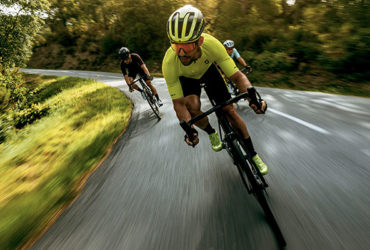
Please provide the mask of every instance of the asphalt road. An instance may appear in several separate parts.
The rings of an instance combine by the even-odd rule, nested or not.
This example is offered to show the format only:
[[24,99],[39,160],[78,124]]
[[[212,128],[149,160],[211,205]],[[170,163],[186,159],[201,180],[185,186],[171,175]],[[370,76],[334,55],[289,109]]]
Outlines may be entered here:
[[[183,132],[179,126],[163,78],[154,78],[154,83],[164,101],[162,121],[157,122],[148,105],[141,98],[138,92],[129,93],[120,74],[96,72],[28,70],[23,71],[40,74],[67,75],[92,78],[118,88],[126,93],[135,104],[132,120],[127,131],[117,142],[108,158],[89,178],[81,195],[59,218],[53,226],[34,244],[33,249],[205,249],[278,249],[277,244],[260,208],[254,198],[246,193],[236,170],[225,151],[216,153],[211,150],[206,133],[201,133],[199,146],[192,148],[183,143]],[[287,249],[370,249],[370,99],[309,92],[259,88],[260,93],[268,101],[269,109],[266,115],[255,115],[244,102],[238,105],[238,110],[247,124],[257,151],[271,169],[266,178],[270,185],[268,189],[269,202],[288,243]],[[202,99],[204,109],[209,106],[205,95]],[[215,118],[210,121],[216,126]]]

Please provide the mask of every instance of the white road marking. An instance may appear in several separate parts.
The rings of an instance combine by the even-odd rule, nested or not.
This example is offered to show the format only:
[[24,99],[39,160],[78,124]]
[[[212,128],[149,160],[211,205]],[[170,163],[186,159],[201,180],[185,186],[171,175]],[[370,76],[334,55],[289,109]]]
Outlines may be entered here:
[[331,134],[328,131],[313,124],[307,122],[300,119],[287,114],[281,112],[277,110],[270,108],[267,110],[269,111],[276,114],[284,117],[291,120],[296,122],[311,129],[324,134]]
[[360,111],[361,107],[358,106],[350,103],[339,102],[339,103],[332,100],[322,100],[318,99],[320,100],[312,100],[312,102],[329,106],[339,109],[343,110],[343,111],[355,113],[364,115],[368,115],[368,112]]

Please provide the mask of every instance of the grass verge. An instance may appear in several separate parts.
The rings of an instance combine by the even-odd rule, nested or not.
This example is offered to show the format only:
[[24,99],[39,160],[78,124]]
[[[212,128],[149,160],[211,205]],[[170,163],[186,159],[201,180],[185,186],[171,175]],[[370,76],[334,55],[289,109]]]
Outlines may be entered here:
[[19,248],[28,241],[40,234],[51,218],[63,207],[71,202],[81,189],[81,181],[101,160],[107,153],[115,139],[124,131],[128,124],[132,109],[132,104],[119,90],[91,80],[68,77],[56,77],[27,75],[27,84],[41,89],[39,97],[40,104],[50,106],[49,115],[22,129],[14,132],[9,139],[0,145],[0,249],[12,249]]

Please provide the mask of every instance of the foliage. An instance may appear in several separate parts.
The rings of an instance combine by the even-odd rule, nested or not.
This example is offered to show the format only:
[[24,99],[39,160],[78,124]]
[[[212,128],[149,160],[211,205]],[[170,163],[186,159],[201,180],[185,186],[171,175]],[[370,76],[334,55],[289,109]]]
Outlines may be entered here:
[[32,104],[29,108],[22,109],[20,110],[16,110],[13,112],[13,116],[14,124],[15,128],[20,129],[27,125],[28,124],[32,124],[34,121],[39,119],[46,115],[49,109],[49,107],[44,107],[40,105],[36,104]]
[[0,12],[0,59],[1,57],[0,63],[9,67],[14,65],[23,66],[31,55],[34,40],[43,23],[42,13],[48,10],[49,2],[46,0],[31,0],[33,1],[25,0],[0,0],[0,5],[14,8],[18,11],[14,14],[5,13],[2,9]]
[[249,61],[253,66],[256,70],[263,71],[268,71],[275,72],[288,70],[292,68],[293,62],[292,58],[288,56],[288,54],[284,52],[275,52],[275,53],[267,51],[264,51],[263,53],[255,55],[248,53],[244,53],[248,55],[248,59]]
[[7,131],[12,128],[20,129],[29,124],[30,124],[46,115],[49,107],[38,104],[40,100],[38,97],[39,88],[32,89],[26,86],[21,73],[19,73],[17,68],[10,70],[6,68],[0,71],[0,106],[2,113],[0,121],[1,124],[0,129],[0,143],[3,143],[7,137]]
[[284,0],[217,0],[188,0],[184,1],[172,0],[157,1],[153,0],[111,0],[107,1],[79,0],[52,0],[46,27],[39,38],[34,57],[30,65],[36,67],[119,70],[117,54],[118,47],[125,46],[141,55],[146,62],[153,62],[153,70],[161,70],[158,66],[169,44],[166,32],[167,17],[177,8],[188,3],[201,9],[206,19],[206,31],[221,40],[231,39],[235,41],[237,49],[246,56],[245,51],[253,53],[253,57],[249,59],[256,63],[253,67],[274,72],[283,70],[288,71],[302,71],[308,73],[315,69],[311,65],[333,72],[342,78],[346,77],[352,80],[365,81],[369,79],[370,21],[369,5],[367,1],[329,0],[297,0],[293,5]]

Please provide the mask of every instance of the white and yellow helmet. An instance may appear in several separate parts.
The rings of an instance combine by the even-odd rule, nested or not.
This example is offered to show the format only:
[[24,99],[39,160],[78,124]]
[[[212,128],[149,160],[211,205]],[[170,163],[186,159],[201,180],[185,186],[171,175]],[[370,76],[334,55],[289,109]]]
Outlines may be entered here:
[[191,5],[185,5],[174,12],[169,18],[167,24],[167,33],[169,38],[172,43],[190,43],[194,42],[199,39],[203,31],[205,26],[205,22],[202,14],[200,10],[196,8]]

